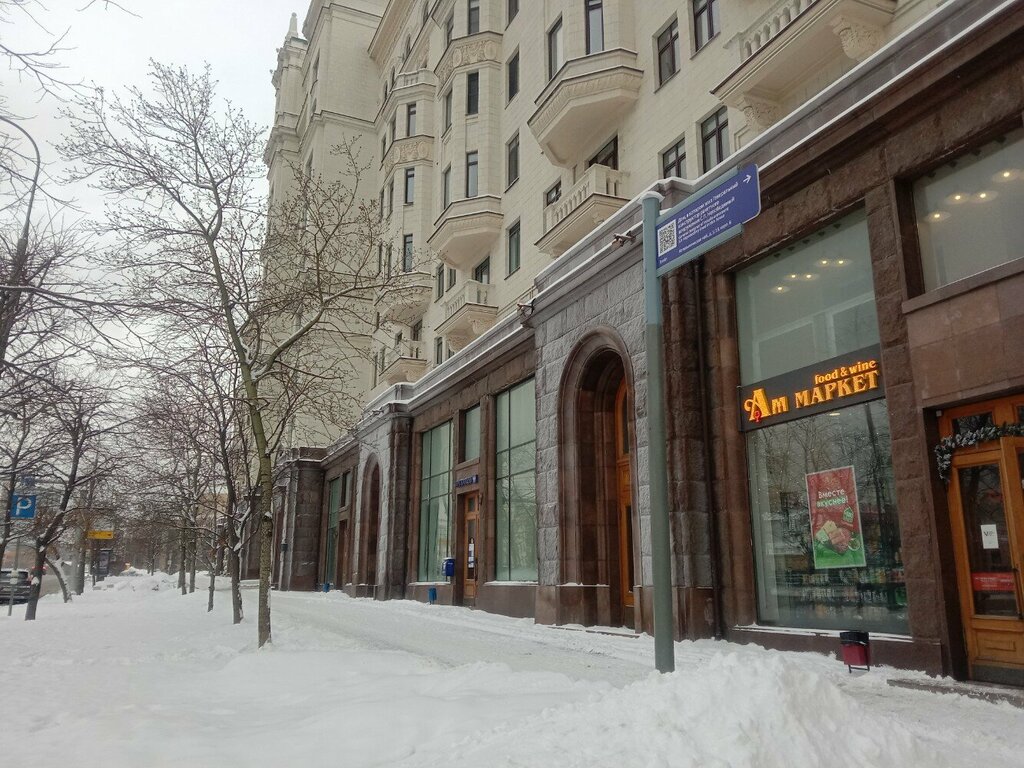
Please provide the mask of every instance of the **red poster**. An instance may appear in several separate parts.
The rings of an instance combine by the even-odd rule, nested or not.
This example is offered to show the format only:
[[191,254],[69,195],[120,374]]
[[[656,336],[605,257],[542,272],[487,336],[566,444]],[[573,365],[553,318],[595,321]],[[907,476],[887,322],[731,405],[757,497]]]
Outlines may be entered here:
[[973,572],[971,576],[973,590],[977,592],[1011,592],[1015,590],[1014,579],[1014,573],[1010,571],[1008,572]]
[[863,537],[857,495],[855,473],[853,465],[806,474],[806,480],[815,569],[862,567],[866,565]]

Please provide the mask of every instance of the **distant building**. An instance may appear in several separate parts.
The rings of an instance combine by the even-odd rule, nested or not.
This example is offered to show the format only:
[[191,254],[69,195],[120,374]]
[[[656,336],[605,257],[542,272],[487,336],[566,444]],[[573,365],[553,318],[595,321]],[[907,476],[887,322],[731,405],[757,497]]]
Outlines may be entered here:
[[[281,588],[312,588],[326,582],[355,595],[440,600],[552,623],[623,625],[649,631],[652,622],[647,413],[657,407],[667,415],[676,635],[723,637],[783,648],[833,649],[837,629],[870,629],[876,660],[935,672],[1024,684],[1022,452],[1018,426],[1024,419],[1024,217],[1024,4],[853,0],[633,2],[626,0],[317,2],[278,53],[278,110],[267,154],[273,195],[284,194],[286,164],[333,173],[328,147],[341,135],[360,136],[377,175],[372,191],[392,231],[380,268],[401,274],[407,289],[378,296],[362,342],[365,411],[356,427],[331,445],[296,446],[279,486],[277,579]],[[747,162],[761,168],[762,212],[741,234],[663,280],[667,402],[648,404],[641,275],[640,192],[654,188],[671,204]],[[956,433],[965,444],[950,452],[952,467],[936,464],[936,445]],[[442,574],[445,558],[454,558],[454,578]]]

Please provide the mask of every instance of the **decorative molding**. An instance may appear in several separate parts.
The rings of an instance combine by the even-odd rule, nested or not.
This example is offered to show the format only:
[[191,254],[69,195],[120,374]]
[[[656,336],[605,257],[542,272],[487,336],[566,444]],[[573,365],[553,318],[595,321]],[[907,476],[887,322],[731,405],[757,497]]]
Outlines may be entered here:
[[418,135],[394,140],[385,156],[382,168],[384,177],[389,176],[396,165],[404,165],[416,163],[433,163],[434,140],[430,137]]
[[775,124],[783,115],[782,106],[774,100],[758,97],[746,92],[736,102],[736,107],[743,112],[747,125],[756,135]]
[[878,50],[885,43],[885,35],[883,30],[879,27],[848,16],[841,15],[831,20],[831,25],[841,44],[844,54],[848,57],[858,62],[862,62]]
[[437,77],[438,86],[443,88],[451,77],[455,69],[487,63],[499,64],[502,35],[495,32],[487,31],[468,36],[454,39],[443,54],[434,71]]

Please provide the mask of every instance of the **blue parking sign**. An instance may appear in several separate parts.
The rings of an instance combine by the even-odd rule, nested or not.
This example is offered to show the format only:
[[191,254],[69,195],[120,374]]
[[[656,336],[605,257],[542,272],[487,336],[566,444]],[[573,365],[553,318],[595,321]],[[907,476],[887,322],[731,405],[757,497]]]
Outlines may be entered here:
[[36,504],[37,498],[34,494],[31,495],[12,495],[10,519],[34,519],[36,515]]

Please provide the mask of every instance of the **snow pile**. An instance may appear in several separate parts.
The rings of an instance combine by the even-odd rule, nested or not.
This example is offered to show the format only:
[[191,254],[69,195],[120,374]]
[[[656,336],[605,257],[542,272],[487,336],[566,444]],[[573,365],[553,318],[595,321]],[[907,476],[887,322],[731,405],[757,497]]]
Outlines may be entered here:
[[129,567],[119,575],[106,577],[104,581],[97,582],[94,586],[94,590],[107,590],[141,592],[160,591],[177,588],[177,576],[158,571],[151,574],[145,571]]
[[509,727],[474,736],[449,754],[451,765],[588,767],[623,766],[765,768],[811,766],[863,768],[867,766],[939,766],[948,764],[900,725],[873,714],[824,677],[776,655],[736,652],[713,656],[703,666],[662,676],[655,674],[624,689],[609,691],[588,701],[548,710]]

